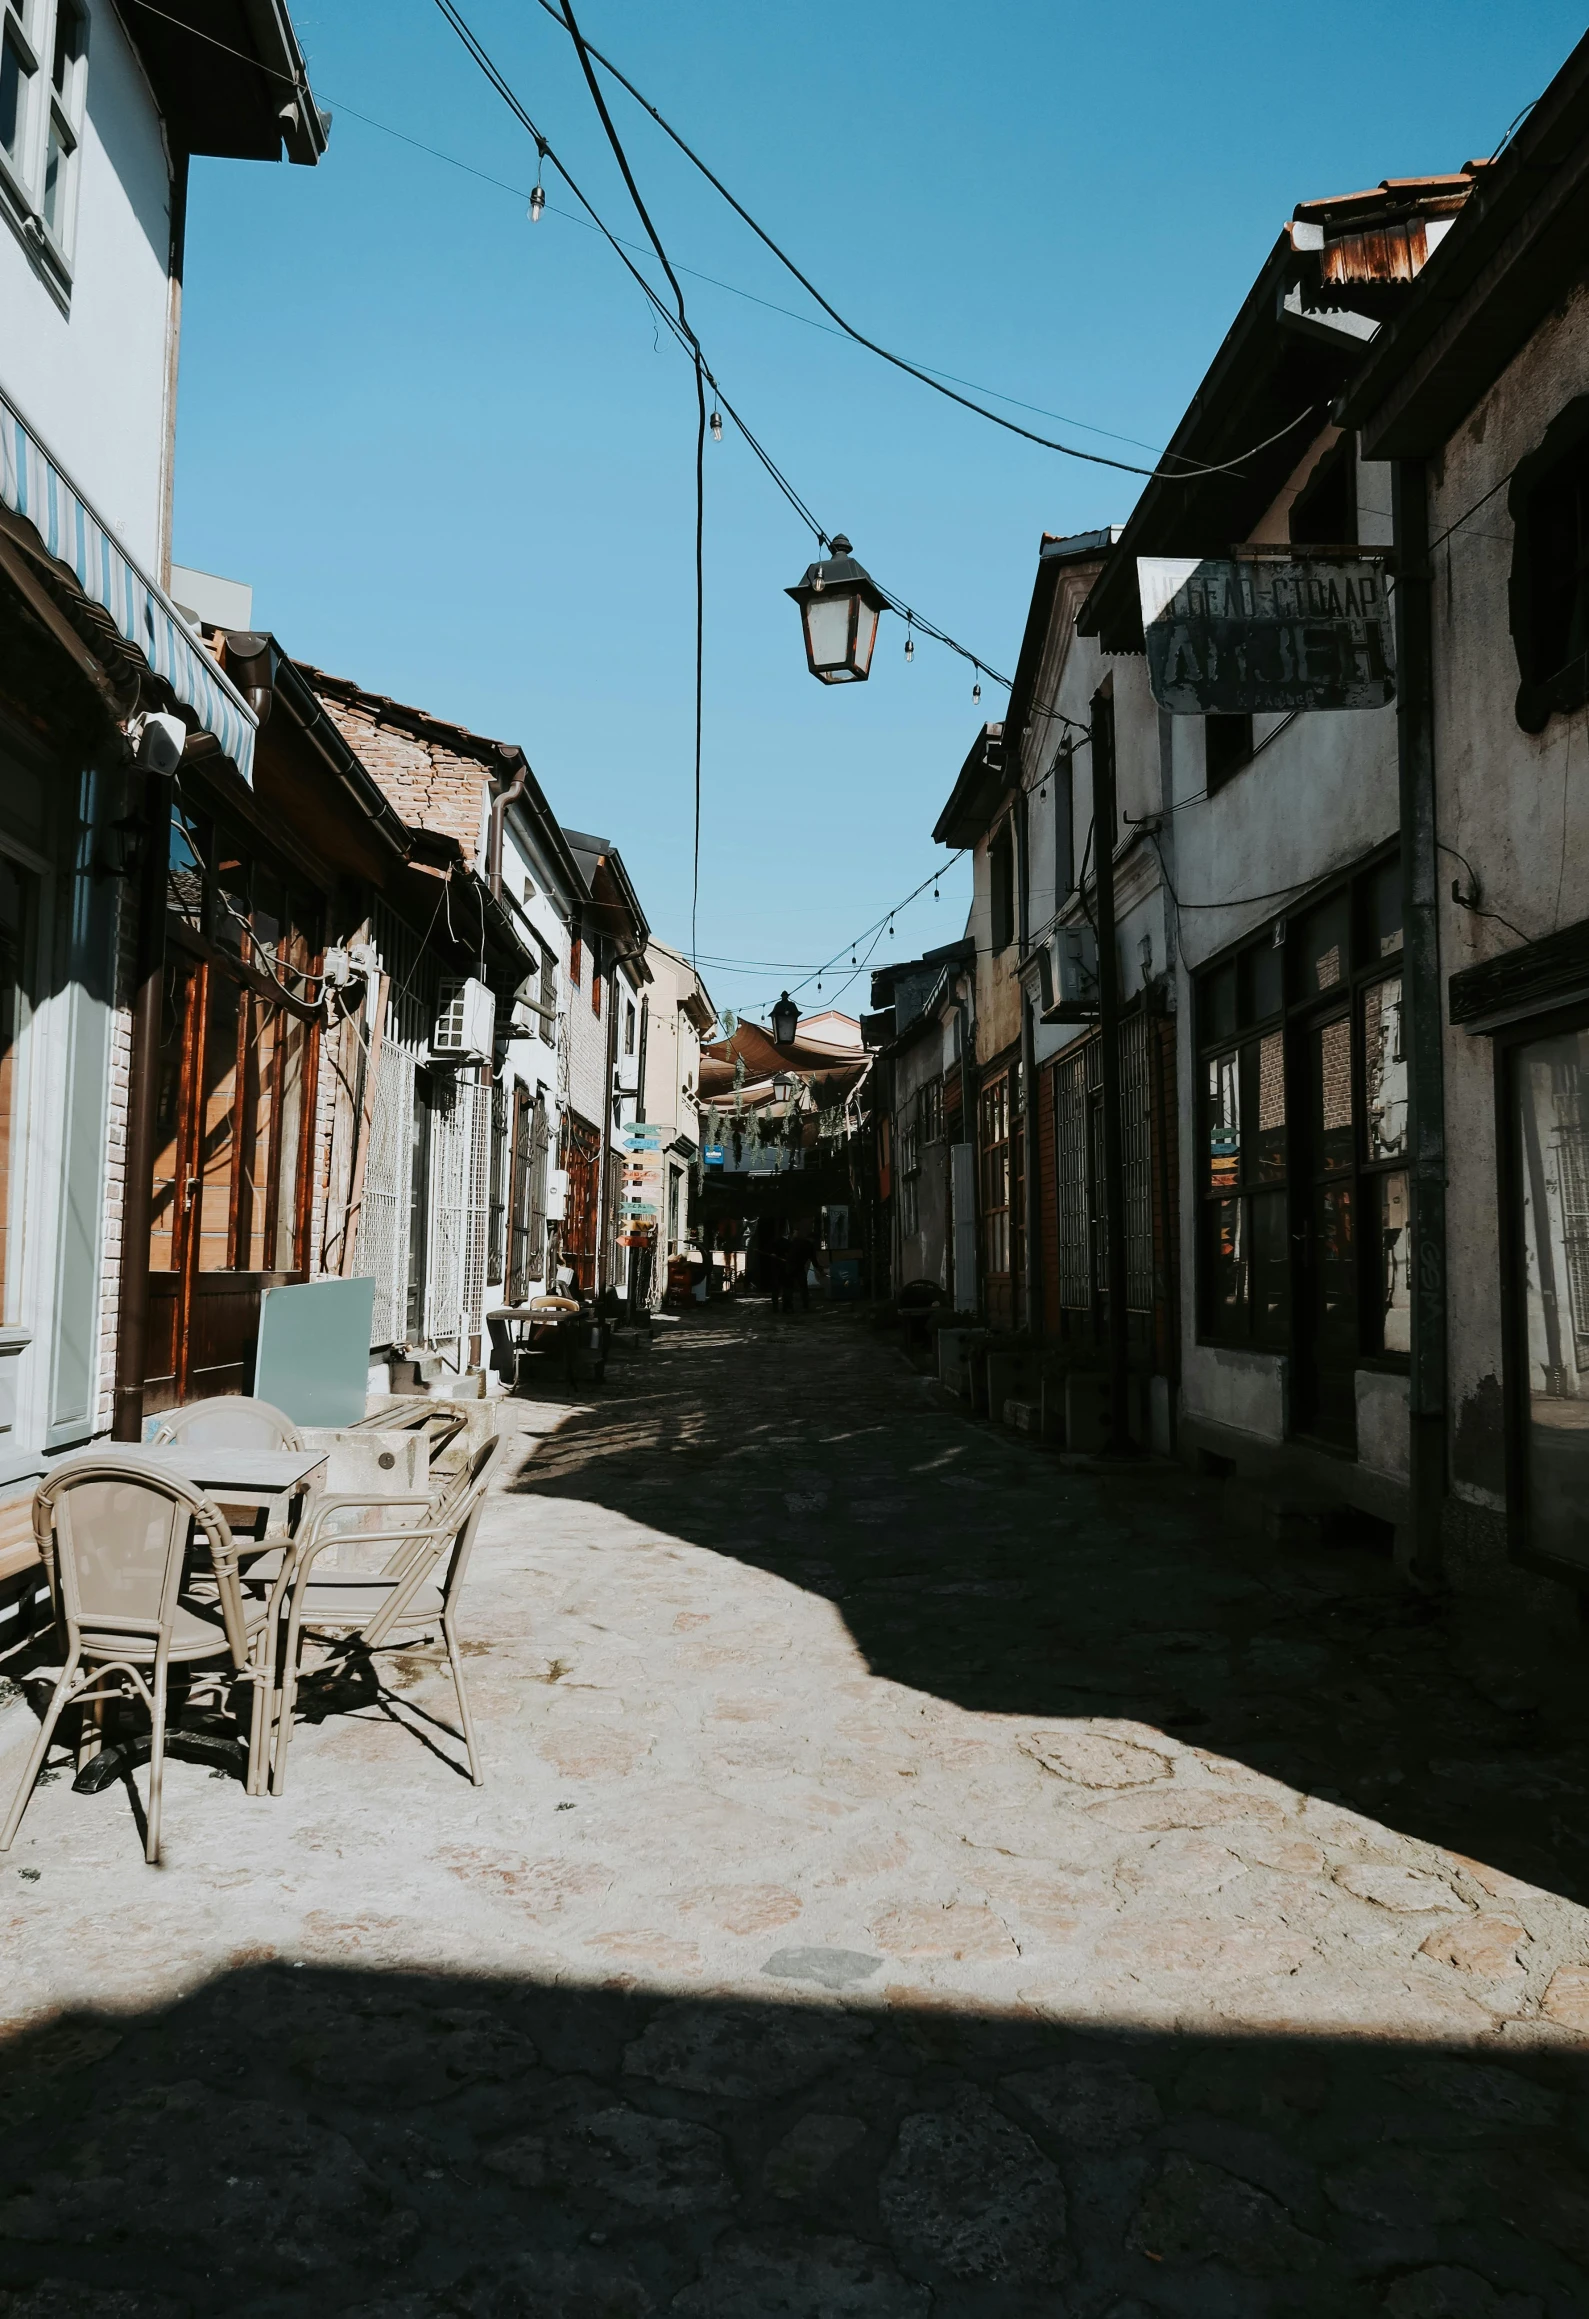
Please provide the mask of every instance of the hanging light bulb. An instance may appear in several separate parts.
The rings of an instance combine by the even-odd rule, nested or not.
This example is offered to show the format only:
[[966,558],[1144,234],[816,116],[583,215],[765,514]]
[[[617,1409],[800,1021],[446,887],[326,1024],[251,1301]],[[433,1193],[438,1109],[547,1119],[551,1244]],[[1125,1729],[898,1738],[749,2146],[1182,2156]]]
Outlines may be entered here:
[[935,877],[934,886],[933,898],[935,902],[940,899],[939,886]]
[[914,647],[913,634],[909,623],[907,623],[907,634],[904,647],[904,657],[908,665],[914,658]]
[[723,438],[723,421],[720,413],[714,406],[709,419],[709,426],[712,437],[715,442],[720,442]]
[[973,682],[972,693],[972,698],[974,704],[980,701],[982,690],[979,679]]

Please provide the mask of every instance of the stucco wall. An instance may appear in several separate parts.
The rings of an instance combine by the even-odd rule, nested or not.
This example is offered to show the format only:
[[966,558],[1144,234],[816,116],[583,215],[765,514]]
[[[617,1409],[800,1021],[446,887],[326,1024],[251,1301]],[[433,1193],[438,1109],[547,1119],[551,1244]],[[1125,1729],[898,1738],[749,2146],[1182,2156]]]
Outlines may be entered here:
[[[1211,797],[1207,795],[1204,721],[1190,716],[1162,720],[1168,802],[1174,809],[1163,836],[1178,898],[1171,925],[1177,954],[1178,1062],[1183,1154],[1180,1188],[1182,1246],[1194,1255],[1184,1274],[1181,1308],[1184,1411],[1278,1441],[1285,1431],[1285,1363],[1274,1356],[1235,1354],[1198,1344],[1195,1264],[1197,1187],[1196,1064],[1193,975],[1208,960],[1286,908],[1288,895],[1341,872],[1396,834],[1399,818],[1396,710],[1370,710],[1255,719],[1256,757]],[[1359,1409],[1369,1418],[1359,1443],[1359,1458],[1385,1473],[1405,1471],[1405,1395],[1360,1380]],[[1383,464],[1359,463],[1359,533],[1365,545],[1387,544],[1389,536],[1389,476]],[[1278,519],[1315,460],[1311,453],[1277,503]]]
[[[1519,672],[1509,628],[1508,587],[1514,534],[1503,479],[1538,443],[1563,405],[1589,388],[1589,291],[1579,290],[1549,318],[1454,437],[1431,480],[1430,530],[1434,548],[1435,747],[1440,839],[1452,852],[1441,864],[1441,977],[1589,916],[1589,711],[1554,716],[1538,736],[1522,732],[1513,713]],[[1448,1343],[1453,1487],[1470,1504],[1498,1510],[1504,1503],[1499,1219],[1497,1210],[1493,1051],[1489,1039],[1449,1028],[1446,1037]],[[1485,918],[1451,899],[1454,877],[1466,886],[1476,872]]]
[[13,229],[0,223],[0,384],[150,577],[162,578],[166,426],[170,187],[155,99],[109,0],[90,0],[87,73],[69,310],[64,313]]

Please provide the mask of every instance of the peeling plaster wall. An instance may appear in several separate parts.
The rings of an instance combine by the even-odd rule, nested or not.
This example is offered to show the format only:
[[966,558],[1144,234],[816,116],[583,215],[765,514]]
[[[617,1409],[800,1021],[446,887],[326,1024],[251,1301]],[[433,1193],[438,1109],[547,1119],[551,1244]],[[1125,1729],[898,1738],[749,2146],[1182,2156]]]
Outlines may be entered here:
[[[1197,1249],[1197,1063],[1193,977],[1206,962],[1286,909],[1287,895],[1343,871],[1398,834],[1399,800],[1396,709],[1311,713],[1285,721],[1274,716],[1254,720],[1260,753],[1212,797],[1206,795],[1205,723],[1195,716],[1167,719],[1166,779],[1173,816],[1179,1077],[1184,1154],[1180,1191],[1183,1248]],[[1198,1343],[1195,1264],[1182,1275],[1182,1410],[1279,1441],[1284,1435],[1284,1362],[1269,1356],[1235,1354]],[[1406,1399],[1381,1389],[1395,1381],[1359,1372],[1360,1463],[1401,1479],[1407,1470]],[[1363,545],[1389,544],[1389,468],[1380,462],[1358,462],[1358,524]],[[1231,1363],[1247,1361],[1274,1373],[1261,1393],[1253,1380],[1239,1393]],[[1311,465],[1310,456],[1282,498],[1286,506]]]
[[[1589,914],[1589,714],[1555,715],[1538,736],[1522,732],[1513,713],[1519,672],[1509,626],[1508,588],[1514,533],[1503,479],[1540,441],[1562,406],[1589,387],[1589,291],[1578,290],[1546,321],[1449,444],[1431,479],[1430,537],[1457,527],[1434,551],[1435,744],[1441,840],[1464,856],[1480,882],[1482,904],[1534,940]],[[1503,1355],[1500,1306],[1501,1239],[1496,1186],[1494,1056],[1490,1039],[1448,1027],[1445,1041],[1451,1458],[1453,1491],[1466,1505],[1498,1514],[1504,1506]],[[1517,947],[1520,933],[1453,902],[1450,881],[1469,874],[1453,855],[1442,863],[1441,967],[1443,977]],[[1477,1559],[1464,1530],[1463,1555],[1482,1569],[1504,1550],[1497,1536]]]

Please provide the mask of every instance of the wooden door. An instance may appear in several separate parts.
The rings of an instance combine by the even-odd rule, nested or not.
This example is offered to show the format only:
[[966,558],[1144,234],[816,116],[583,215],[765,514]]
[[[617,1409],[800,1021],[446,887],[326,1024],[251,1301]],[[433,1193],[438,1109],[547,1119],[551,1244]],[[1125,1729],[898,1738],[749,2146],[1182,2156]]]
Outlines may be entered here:
[[1349,1448],[1355,1445],[1355,1373],[1360,1352],[1359,1265],[1357,1247],[1357,1134],[1352,1015],[1343,1009],[1308,1025],[1301,1048],[1305,1098],[1299,1139],[1306,1161],[1298,1191],[1302,1207],[1298,1237],[1302,1282],[1294,1380],[1293,1421],[1296,1428]]
[[149,1328],[144,1410],[150,1413],[195,1399],[251,1389],[263,1289],[303,1278],[305,1159],[312,1103],[313,1035],[309,1023],[246,986],[214,962],[178,951],[167,962],[163,1002],[149,1255]]

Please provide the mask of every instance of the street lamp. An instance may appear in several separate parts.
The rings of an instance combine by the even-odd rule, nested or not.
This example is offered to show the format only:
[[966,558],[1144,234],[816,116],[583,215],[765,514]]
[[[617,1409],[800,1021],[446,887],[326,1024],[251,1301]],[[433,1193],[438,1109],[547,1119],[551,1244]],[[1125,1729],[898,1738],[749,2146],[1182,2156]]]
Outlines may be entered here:
[[878,619],[886,600],[864,569],[854,558],[849,540],[841,533],[832,539],[833,557],[810,564],[801,583],[785,591],[800,605],[810,674],[826,684],[866,681],[875,642]]
[[781,1048],[790,1046],[796,1037],[799,1020],[799,1009],[786,990],[772,1010],[772,1027],[774,1044]]

